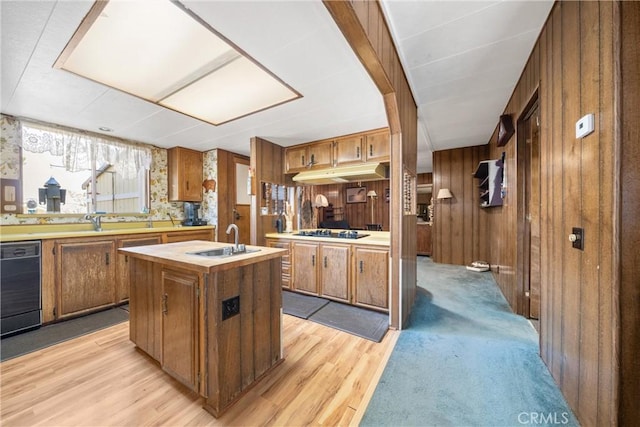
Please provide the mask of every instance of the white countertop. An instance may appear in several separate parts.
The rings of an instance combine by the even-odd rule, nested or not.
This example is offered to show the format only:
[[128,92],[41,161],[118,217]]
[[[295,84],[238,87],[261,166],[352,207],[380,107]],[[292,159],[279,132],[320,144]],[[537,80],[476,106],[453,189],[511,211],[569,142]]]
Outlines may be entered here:
[[[390,232],[386,231],[357,230],[359,234],[367,234],[368,236],[356,239],[350,238],[321,237],[315,236],[301,236],[295,235],[301,231],[297,230],[290,233],[269,233],[265,234],[265,238],[306,241],[327,242],[338,244],[350,244],[383,246],[388,248],[390,245]],[[330,230],[337,233],[344,230],[337,230]]]

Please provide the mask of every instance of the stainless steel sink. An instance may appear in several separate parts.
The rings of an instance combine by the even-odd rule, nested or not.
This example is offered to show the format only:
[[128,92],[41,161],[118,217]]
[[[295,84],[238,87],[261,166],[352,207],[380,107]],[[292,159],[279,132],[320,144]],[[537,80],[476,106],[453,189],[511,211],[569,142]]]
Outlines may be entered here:
[[220,248],[199,251],[191,252],[187,252],[187,254],[197,255],[202,256],[215,258],[216,257],[225,257],[250,253],[260,251],[260,249],[249,249],[244,245],[239,245],[237,250],[232,246],[227,246]]

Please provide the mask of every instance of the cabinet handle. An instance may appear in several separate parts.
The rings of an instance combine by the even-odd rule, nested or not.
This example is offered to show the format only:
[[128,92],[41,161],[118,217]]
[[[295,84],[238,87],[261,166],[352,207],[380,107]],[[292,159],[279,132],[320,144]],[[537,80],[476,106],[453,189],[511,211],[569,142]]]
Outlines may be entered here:
[[315,266],[315,255],[312,255],[312,266]]
[[373,146],[371,143],[369,146],[369,156],[373,156]]
[[301,166],[305,166],[305,157],[303,154],[301,157]]
[[165,316],[166,315],[168,314],[168,310],[167,301],[168,295],[165,293],[162,298],[162,312]]
[[125,263],[128,263],[128,255],[125,255]]
[[360,158],[360,147],[358,147],[360,146],[356,147],[356,157],[359,158]]
[[189,181],[186,181],[186,189],[189,190]]
[[363,273],[364,265],[364,261],[362,260],[360,260],[359,265],[360,269],[360,273]]
[[325,256],[324,259],[324,267],[327,268],[327,256]]
[[105,253],[106,265],[109,265],[110,263],[110,257],[109,253]]

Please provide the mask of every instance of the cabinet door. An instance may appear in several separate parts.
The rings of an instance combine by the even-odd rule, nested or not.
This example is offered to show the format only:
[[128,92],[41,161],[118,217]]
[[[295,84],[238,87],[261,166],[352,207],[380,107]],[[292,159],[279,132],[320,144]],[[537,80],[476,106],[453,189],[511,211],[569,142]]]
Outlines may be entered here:
[[306,165],[309,161],[308,152],[308,146],[301,147],[297,147],[285,149],[285,173],[300,171],[306,169]]
[[200,230],[196,228],[194,231],[190,231],[170,232],[166,233],[165,243],[183,242],[184,241],[198,240],[213,241],[213,229],[209,228],[210,229]]
[[[117,273],[116,290],[116,303],[128,300],[130,295],[129,278],[129,258],[127,254],[118,253],[117,258],[116,275]],[[161,235],[145,235],[145,237],[135,237],[122,239],[118,239],[117,248],[125,248],[137,246],[153,245],[162,243]]]
[[336,140],[335,160],[335,166],[356,163],[362,163],[364,159],[364,155],[362,151],[363,140],[363,136],[353,136],[355,137],[344,138]]
[[332,140],[327,142],[323,142],[311,144],[309,146],[309,156],[308,163],[312,163],[310,169],[321,169],[328,168],[333,166],[333,144]]
[[180,147],[175,147],[168,150],[169,201],[202,201],[203,164],[203,160],[201,152]]
[[354,266],[354,304],[372,308],[388,310],[388,272],[389,254],[388,250],[358,247],[355,247]]
[[318,245],[311,243],[305,243],[293,242],[293,262],[294,266],[293,275],[293,287],[295,290],[316,295],[318,294],[317,266],[318,260]]
[[366,161],[378,161],[383,162],[390,161],[390,135],[388,131],[381,132],[370,134],[366,136],[365,145],[365,149]]
[[61,243],[57,245],[58,263],[58,290],[59,305],[58,318],[64,317],[115,303],[115,243],[111,240],[101,240],[93,242]]
[[291,244],[289,241],[281,240],[266,239],[266,243],[267,247],[273,247],[277,248],[286,249],[289,251],[286,255],[283,255],[281,259],[282,281],[282,287],[290,290],[291,284],[291,273],[292,269],[290,251],[291,253]]
[[349,282],[350,264],[349,260],[350,250],[349,246],[328,245],[322,244],[320,247],[320,263],[319,267],[320,273],[321,295],[326,297],[343,301],[349,303],[350,301]]
[[178,380],[193,390],[197,390],[197,304],[196,293],[198,285],[198,276],[192,274],[177,272],[170,270],[162,270],[162,327],[161,362],[162,368]]

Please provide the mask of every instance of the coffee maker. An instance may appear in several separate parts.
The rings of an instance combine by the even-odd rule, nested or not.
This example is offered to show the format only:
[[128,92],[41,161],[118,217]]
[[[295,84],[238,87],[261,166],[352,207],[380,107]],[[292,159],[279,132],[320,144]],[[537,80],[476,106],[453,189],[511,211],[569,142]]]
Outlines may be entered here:
[[201,203],[191,202],[184,202],[184,220],[182,223],[183,226],[200,226],[207,225],[207,220],[200,218],[200,211]]

